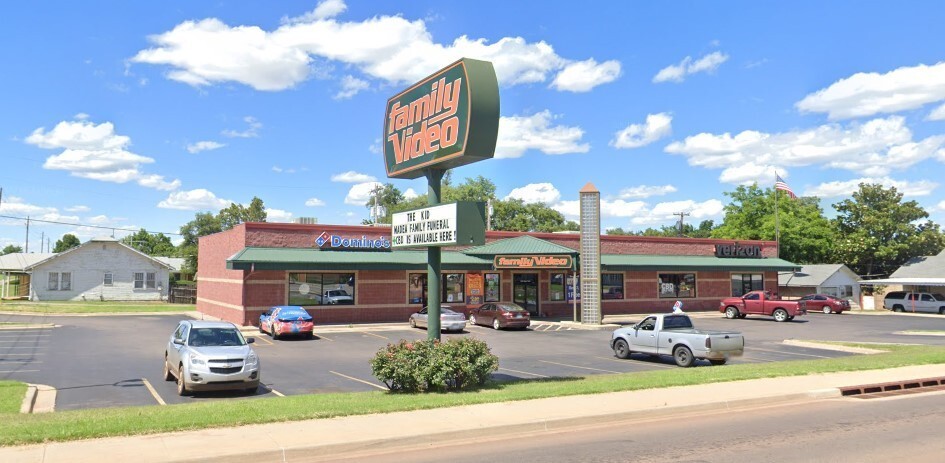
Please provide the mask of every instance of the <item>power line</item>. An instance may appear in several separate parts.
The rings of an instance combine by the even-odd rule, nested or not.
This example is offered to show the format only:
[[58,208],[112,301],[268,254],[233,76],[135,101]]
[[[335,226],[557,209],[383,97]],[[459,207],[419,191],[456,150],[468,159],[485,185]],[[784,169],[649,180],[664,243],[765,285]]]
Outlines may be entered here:
[[[0,218],[22,220],[30,222],[37,222],[60,225],[65,225],[69,226],[102,229],[117,231],[137,232],[141,229],[133,229],[95,225],[91,225],[71,223],[36,219],[4,215],[0,215]],[[168,232],[162,232],[148,231],[149,234],[180,235],[182,233]]]

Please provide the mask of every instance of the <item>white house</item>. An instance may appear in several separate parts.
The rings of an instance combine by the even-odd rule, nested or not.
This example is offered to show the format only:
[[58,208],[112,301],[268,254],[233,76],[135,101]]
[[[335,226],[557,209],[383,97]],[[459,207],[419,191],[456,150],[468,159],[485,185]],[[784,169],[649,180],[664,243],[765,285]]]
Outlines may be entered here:
[[34,301],[67,300],[128,301],[160,301],[166,298],[172,266],[109,237],[94,238],[77,247],[24,267],[24,271],[31,273],[29,298]]
[[818,264],[814,265],[804,265],[798,272],[787,272],[779,274],[779,292],[782,297],[798,297],[808,294],[825,294],[848,299],[853,303],[859,304],[861,295],[859,276],[844,264]]

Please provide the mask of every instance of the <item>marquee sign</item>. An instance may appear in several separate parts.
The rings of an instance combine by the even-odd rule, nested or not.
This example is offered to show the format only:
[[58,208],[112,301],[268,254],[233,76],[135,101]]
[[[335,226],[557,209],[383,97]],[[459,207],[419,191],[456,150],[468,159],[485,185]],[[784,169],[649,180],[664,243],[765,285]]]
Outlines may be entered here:
[[563,255],[516,255],[514,256],[495,256],[493,264],[495,269],[568,269],[572,268],[573,260],[571,256]]
[[719,244],[715,245],[715,256],[722,258],[762,258],[761,247],[757,245],[747,246],[743,246],[736,243],[731,245],[723,245]]
[[384,121],[384,154],[388,178],[414,179],[423,176],[425,168],[450,169],[493,157],[497,138],[499,118],[499,97],[497,79],[491,62],[463,58],[426,78],[388,100]]
[[485,243],[485,203],[464,201],[439,205],[392,214],[391,241],[393,248],[424,247],[437,247],[457,245],[481,245]]

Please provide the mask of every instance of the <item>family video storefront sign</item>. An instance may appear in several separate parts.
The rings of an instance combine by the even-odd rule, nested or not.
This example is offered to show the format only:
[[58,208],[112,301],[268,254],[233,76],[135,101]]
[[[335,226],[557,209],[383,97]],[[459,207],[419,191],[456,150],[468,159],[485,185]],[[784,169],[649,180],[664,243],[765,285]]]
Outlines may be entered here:
[[384,153],[388,178],[414,179],[425,175],[424,168],[448,169],[494,157],[499,118],[499,100],[497,79],[491,62],[463,58],[426,78],[388,100],[384,124]]
[[399,248],[460,245],[481,245],[485,243],[485,204],[481,202],[457,202],[392,214],[392,234],[391,243],[394,248]]
[[517,256],[495,256],[493,264],[496,269],[571,269],[573,260],[571,256],[541,255],[529,255]]

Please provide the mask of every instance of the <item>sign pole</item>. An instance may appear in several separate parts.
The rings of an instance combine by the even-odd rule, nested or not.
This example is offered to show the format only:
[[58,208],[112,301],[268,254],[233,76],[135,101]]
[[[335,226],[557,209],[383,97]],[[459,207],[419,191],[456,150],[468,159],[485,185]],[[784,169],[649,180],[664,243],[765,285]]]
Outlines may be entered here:
[[[441,339],[441,321],[440,317],[441,311],[441,248],[437,246],[427,246],[428,285],[428,303],[427,307],[428,327],[427,339],[431,341]],[[428,203],[431,207],[441,204],[441,181],[445,171],[441,169],[426,169],[426,176],[428,183]]]

